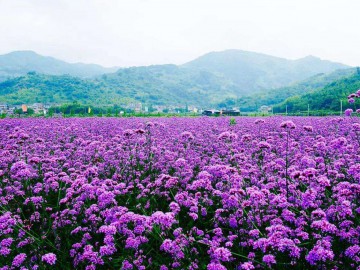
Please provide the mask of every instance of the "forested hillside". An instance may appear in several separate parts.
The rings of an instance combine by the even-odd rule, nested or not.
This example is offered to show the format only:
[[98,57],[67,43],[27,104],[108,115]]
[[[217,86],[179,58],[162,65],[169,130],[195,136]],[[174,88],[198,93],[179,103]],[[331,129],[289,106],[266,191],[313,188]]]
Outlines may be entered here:
[[355,68],[349,69],[341,69],[336,71],[329,74],[323,74],[325,73],[318,74],[300,82],[284,87],[273,89],[259,93],[242,97],[236,100],[227,99],[221,103],[224,107],[228,103],[235,103],[240,107],[242,111],[256,111],[260,106],[265,105],[271,106],[277,104],[282,103],[286,99],[290,97],[297,96],[320,89],[333,82],[343,78],[354,74],[357,72]]
[[305,94],[299,95],[294,96],[287,99],[283,102],[274,107],[275,112],[279,111],[283,111],[286,104],[288,108],[288,112],[292,112],[303,111],[307,110],[308,103],[312,111],[313,110],[319,110],[340,111],[340,101],[342,100],[343,106],[343,110],[347,108],[352,108],[354,109],[359,108],[359,104],[349,104],[347,101],[347,96],[360,88],[360,74],[356,73],[350,76],[333,82],[322,88]]

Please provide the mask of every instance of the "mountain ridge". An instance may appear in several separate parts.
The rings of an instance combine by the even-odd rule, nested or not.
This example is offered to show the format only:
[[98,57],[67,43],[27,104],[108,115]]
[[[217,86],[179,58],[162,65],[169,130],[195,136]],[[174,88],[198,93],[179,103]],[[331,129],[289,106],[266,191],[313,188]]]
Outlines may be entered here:
[[75,63],[71,63],[49,56],[44,56],[30,50],[24,50],[22,51],[14,51],[6,54],[0,55],[0,80],[24,75],[29,72],[36,72],[51,75],[63,75],[67,74],[84,78],[111,72],[115,72],[119,67],[106,68],[96,64]]
[[260,53],[232,49],[218,52],[211,52],[182,65],[183,67],[201,69],[223,75],[244,88],[245,92],[250,93],[256,91],[282,87],[305,79],[319,73],[326,73],[334,71],[338,69],[349,68],[349,66],[343,64],[321,59],[317,57],[309,56],[294,60],[287,59]]
[[337,81],[351,76],[357,73],[357,68],[349,68],[347,69],[343,69],[337,70],[331,73],[323,73],[317,74],[299,82],[283,87],[266,91],[262,93],[245,96],[236,101],[226,100],[222,103],[231,102],[235,102],[240,106],[243,111],[255,111],[259,109],[259,107],[263,105],[268,106],[273,106],[281,103],[287,99],[291,97],[309,93],[320,89],[327,86],[327,85]]
[[[328,73],[349,68],[345,65],[325,60],[312,56],[291,60],[264,54],[233,49],[219,52],[211,52],[182,65],[171,64],[143,66],[105,70],[110,72],[102,73],[101,66],[89,64],[82,64],[88,69],[87,74],[78,70],[80,64],[72,64],[50,57],[45,57],[31,51],[14,52],[6,55],[8,59],[15,55],[12,65],[1,65],[4,60],[4,56],[0,56],[0,76],[2,71],[14,72],[13,77],[0,83],[0,102],[18,103],[27,102],[52,102],[56,103],[78,101],[87,104],[107,104],[127,100],[157,105],[172,104],[189,104],[205,106],[211,106],[227,99],[234,99],[248,96],[255,93],[262,95],[267,92],[287,86],[317,74]],[[95,71],[90,68],[92,76],[89,75],[89,67],[95,67]],[[284,99],[290,97],[285,95]]]
[[[360,74],[359,70],[354,69],[353,73],[346,76],[338,79],[326,84],[325,86],[303,93],[299,93],[287,98],[280,103],[274,106],[274,112],[282,112],[286,106],[288,111],[294,113],[308,110],[307,109],[307,106],[309,106],[310,110],[320,110],[337,111],[344,110],[350,108],[356,110],[357,108],[354,104],[350,104],[348,101],[347,96],[352,93],[360,89]],[[342,102],[342,105],[339,103]]]

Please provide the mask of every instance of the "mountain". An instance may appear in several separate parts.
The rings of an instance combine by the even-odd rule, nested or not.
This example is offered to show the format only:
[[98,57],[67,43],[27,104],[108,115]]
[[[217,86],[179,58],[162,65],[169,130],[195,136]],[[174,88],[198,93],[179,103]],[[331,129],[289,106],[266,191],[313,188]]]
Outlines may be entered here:
[[115,72],[118,68],[106,68],[99,65],[78,63],[71,64],[54,58],[40,55],[32,51],[16,51],[4,55],[0,55],[0,81],[6,79],[24,75],[29,72],[34,72],[52,75],[62,75],[67,74],[84,78],[111,72]]
[[339,69],[348,68],[348,66],[338,63],[328,61],[312,56],[310,56],[296,60],[291,60],[258,53],[239,50],[227,50],[219,52],[211,52],[183,65],[183,67],[201,70],[205,70],[225,77],[233,81],[238,87],[237,93],[238,95],[254,93],[254,91],[260,92],[260,91],[282,87],[298,81],[300,81],[319,73],[328,73]]
[[334,81],[319,89],[314,90],[306,93],[295,95],[286,99],[286,100],[275,106],[274,107],[274,112],[283,112],[286,105],[288,108],[288,112],[292,112],[307,111],[308,105],[309,103],[310,110],[336,111],[340,111],[340,100],[342,100],[343,106],[343,111],[347,108],[351,108],[356,109],[355,105],[348,104],[347,97],[348,95],[355,92],[360,89],[360,71],[358,70],[351,75],[345,77]]
[[338,80],[352,75],[356,73],[356,68],[349,68],[347,69],[342,69],[329,73],[323,73],[317,74],[306,79],[302,81],[283,87],[275,89],[271,89],[262,93],[252,94],[253,95],[244,96],[236,100],[229,99],[225,100],[220,103],[220,107],[226,107],[226,104],[230,102],[235,103],[240,107],[242,111],[257,111],[259,107],[263,105],[272,106],[281,103],[288,98],[295,96],[304,94],[315,90],[320,89],[333,82]]
[[[0,102],[17,104],[38,102],[49,103],[62,103],[76,101],[86,104],[106,105],[115,103],[138,102],[155,105],[195,105],[205,107],[214,106],[222,101],[231,101],[230,106],[240,102],[247,103],[249,108],[256,108],[260,105],[279,103],[291,96],[324,86],[326,82],[346,76],[347,72],[346,65],[330,62],[311,56],[296,60],[289,60],[257,53],[234,50],[210,53],[183,65],[159,65],[125,68],[105,68],[97,65],[81,64],[71,64],[49,57],[45,57],[30,51],[14,52],[0,57],[0,77],[9,78],[0,83]],[[311,76],[310,80],[297,84],[293,83]],[[329,72],[333,72],[338,69],[333,75],[325,75]]]
[[225,96],[233,97],[236,90],[236,85],[226,78],[219,76],[207,71],[199,70],[191,70],[186,68],[182,68],[175,65],[154,65],[146,67],[135,67],[123,69],[119,69],[116,73],[111,74],[107,74],[101,77],[108,87],[112,89],[119,89],[118,92],[125,96],[131,97],[141,102],[157,104],[200,104],[205,106],[223,98]]
[[10,79],[0,83],[0,103],[5,102],[15,104],[40,102],[49,103],[61,103],[77,101],[83,104],[102,105],[116,104],[130,102],[142,102],[142,103],[163,105],[176,104],[195,104],[206,106],[221,98],[223,94],[231,96],[233,85],[228,81],[211,73],[204,71],[191,71],[172,65],[161,65],[157,66],[142,67],[121,69],[115,73],[107,74],[91,79],[83,79],[66,75],[59,76],[30,73],[23,76]]

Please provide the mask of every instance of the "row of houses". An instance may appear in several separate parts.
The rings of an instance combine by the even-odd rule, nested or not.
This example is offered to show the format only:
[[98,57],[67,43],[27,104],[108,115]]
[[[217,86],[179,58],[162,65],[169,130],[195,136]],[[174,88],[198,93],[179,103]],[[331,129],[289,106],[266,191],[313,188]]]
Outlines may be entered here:
[[[204,110],[202,113],[203,115],[212,116],[228,115],[229,116],[239,116],[240,114],[240,110],[236,108],[232,108],[234,109],[222,109],[218,110],[214,109]],[[259,108],[259,112],[267,114],[272,113],[272,108],[273,107],[264,105]]]
[[120,107],[131,110],[135,112],[161,112],[174,113],[187,112],[191,112],[195,113],[202,112],[202,110],[192,105],[188,106],[180,105],[182,104],[176,105],[155,105],[151,106],[145,105],[141,103],[129,103],[127,104],[120,104]]
[[2,104],[0,104],[0,114],[6,114],[10,115],[15,113],[15,110],[22,109],[20,110],[24,113],[27,113],[29,108],[33,110],[35,114],[45,114],[47,113],[49,108],[50,108],[50,105],[41,103],[35,103],[31,105],[24,104],[20,105],[11,105],[4,103]]
[[5,114],[9,115],[13,114],[16,109],[18,109],[18,106],[10,105],[6,104],[2,103],[4,104],[0,104],[0,114]]
[[[215,110],[217,109],[202,109],[192,105],[188,106],[180,105],[154,105],[150,107],[141,103],[131,103],[127,104],[120,104],[121,107],[136,112],[154,112],[177,113],[199,113],[205,115],[213,116],[220,115],[226,115],[235,116],[240,115],[240,110],[237,108]],[[33,110],[35,114],[46,114],[51,106],[50,104],[36,103],[30,105],[26,104],[18,105],[11,105],[2,103],[4,104],[0,104],[0,114],[6,114],[10,115],[20,108],[23,113],[27,113],[29,108]],[[265,113],[269,113],[272,111],[272,107],[264,105],[260,107],[259,111]]]
[[201,113],[204,115],[209,116],[218,116],[222,115],[233,116],[239,116],[240,114],[240,110],[236,109],[224,109],[218,110],[213,109],[209,110],[205,110]]

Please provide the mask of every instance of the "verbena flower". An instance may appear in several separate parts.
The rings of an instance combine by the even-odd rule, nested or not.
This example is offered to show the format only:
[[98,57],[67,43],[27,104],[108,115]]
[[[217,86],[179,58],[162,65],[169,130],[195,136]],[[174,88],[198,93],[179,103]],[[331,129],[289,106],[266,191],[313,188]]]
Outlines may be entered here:
[[285,121],[280,124],[280,127],[288,129],[295,129],[296,127],[296,126],[293,122],[293,121],[288,120],[290,121]]
[[48,253],[44,255],[43,255],[41,259],[44,262],[50,265],[54,265],[56,262],[57,258],[55,254],[53,253]]
[[[254,269],[291,267],[308,269],[315,268],[330,269],[335,266],[345,269],[355,269],[360,263],[359,245],[360,233],[358,227],[360,183],[359,141],[360,123],[358,117],[300,117],[292,118],[274,117],[257,120],[245,117],[237,119],[237,125],[229,127],[228,118],[167,118],[151,119],[131,118],[11,119],[3,119],[0,124],[0,204],[3,210],[0,214],[0,262],[2,269],[35,269],[67,266],[71,268],[98,269],[116,267],[123,269],[200,269]],[[359,96],[358,92],[351,97],[356,100]]]
[[344,112],[345,116],[351,116],[353,112],[353,109],[349,108],[350,109],[346,109]]

